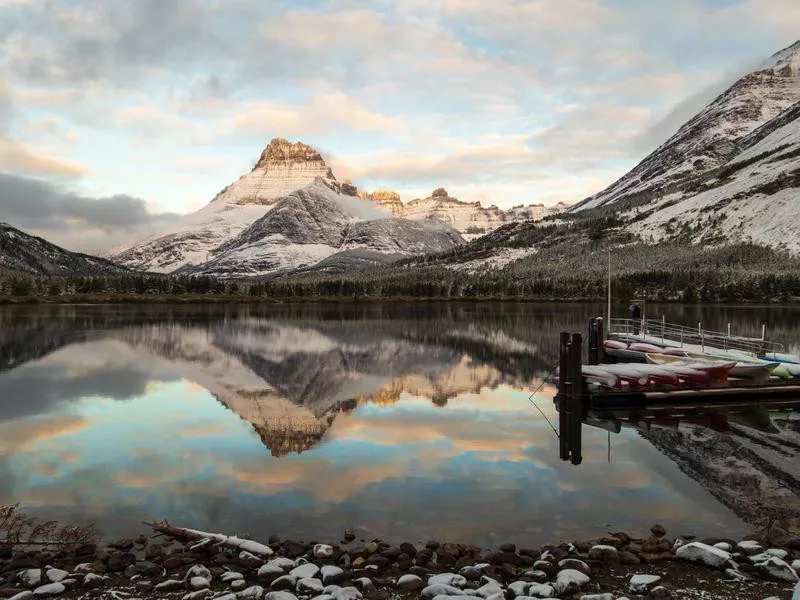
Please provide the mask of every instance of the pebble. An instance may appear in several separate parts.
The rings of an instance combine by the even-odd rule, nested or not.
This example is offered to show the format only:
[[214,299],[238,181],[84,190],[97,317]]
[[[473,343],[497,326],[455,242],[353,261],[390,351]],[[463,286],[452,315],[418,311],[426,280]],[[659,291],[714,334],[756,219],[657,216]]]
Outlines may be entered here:
[[272,580],[285,575],[285,570],[279,566],[271,563],[268,563],[261,566],[257,571],[257,575],[260,580]]
[[629,592],[636,594],[646,594],[660,583],[661,577],[656,575],[642,574],[636,574],[631,577],[629,588]]
[[301,593],[306,593],[321,594],[324,589],[323,583],[319,579],[311,578],[304,578],[297,581],[296,590]]
[[264,560],[247,551],[241,551],[238,557],[239,562],[244,566],[251,569],[255,569],[259,567],[264,564]]
[[296,567],[289,572],[289,575],[299,579],[306,578],[311,578],[315,577],[319,574],[320,570],[318,566],[312,563],[308,563]]
[[730,553],[731,552],[733,551],[733,547],[727,542],[719,542],[715,544],[714,543],[714,547]]
[[614,595],[610,593],[603,593],[605,594],[600,594],[584,595],[580,597],[580,600],[615,600]]
[[48,580],[52,583],[59,583],[66,579],[69,575],[69,572],[59,569],[51,568],[46,571],[45,575]]
[[424,584],[423,580],[419,577],[415,575],[411,574],[407,574],[400,577],[397,581],[396,585],[398,589],[405,590],[413,591],[418,590],[422,588]]
[[[503,593],[503,588],[497,581],[491,580],[476,590],[477,595],[483,598],[488,598],[499,593]],[[457,595],[459,594],[448,593],[448,595]],[[451,588],[456,590],[459,588]]]
[[36,588],[33,592],[33,596],[39,598],[44,598],[58,596],[62,594],[66,591],[66,587],[61,583],[50,583]]
[[239,579],[241,580],[237,580],[233,581],[230,585],[230,588],[234,591],[240,591],[246,588],[247,586],[247,582],[243,579]]
[[[455,596],[464,595],[464,592],[458,588],[444,584],[437,584],[433,585],[429,585],[423,589],[420,595],[423,598],[430,600],[437,596]],[[492,594],[481,595],[485,598]],[[480,593],[480,589],[477,591]]]
[[662,586],[659,586],[652,589],[648,597],[648,600],[671,600],[672,596],[671,592],[666,588]]
[[265,600],[297,600],[296,596],[290,592],[284,591],[271,591],[265,595]]
[[558,565],[560,569],[574,569],[582,572],[587,575],[591,575],[591,569],[589,565],[583,561],[573,558],[567,558],[559,561]]
[[467,580],[463,575],[452,573],[444,573],[432,576],[428,580],[428,586],[434,586],[432,585],[442,584],[455,587],[463,587],[467,585]]
[[32,591],[28,590],[26,590],[15,595],[8,600],[29,600],[33,598],[34,596]]
[[202,589],[197,591],[189,592],[183,596],[182,600],[201,600],[206,598],[213,593],[210,589]]
[[205,589],[209,589],[211,586],[209,580],[204,577],[195,576],[197,577],[192,577],[189,581],[189,587],[194,591]]
[[742,541],[737,544],[737,549],[744,554],[749,556],[759,554],[763,552],[763,548],[758,542],[752,541],[746,540],[748,541]]
[[800,583],[799,583],[795,586],[794,591],[792,596],[792,600],[800,600]]
[[332,595],[335,600],[362,600],[363,596],[362,596],[361,592],[354,587],[346,587],[336,590]]
[[186,579],[190,579],[194,577],[202,577],[210,581],[213,579],[212,574],[210,570],[202,565],[198,564],[191,567],[187,573]]
[[155,591],[168,592],[174,592],[180,590],[184,588],[184,584],[182,581],[170,579],[156,585],[154,589]]
[[526,596],[531,584],[528,582],[521,581],[517,581],[508,585],[508,589],[514,597]]
[[328,565],[326,565],[321,568],[320,573],[323,582],[325,585],[338,583],[344,576],[344,571],[339,567]]
[[42,573],[41,569],[26,569],[17,574],[17,578],[19,582],[28,587],[32,588],[40,585],[42,581]]
[[652,532],[654,536],[659,537],[663,537],[666,533],[666,529],[662,526],[664,525],[656,524],[651,527],[650,531]]
[[548,584],[538,583],[532,583],[529,587],[527,591],[528,597],[547,598],[555,596],[556,592],[552,585]]
[[222,583],[229,583],[238,580],[244,579],[244,575],[242,573],[234,571],[227,571],[222,573],[219,578]]
[[291,591],[295,589],[297,582],[299,578],[291,575],[285,575],[276,579],[271,583],[270,588],[272,590],[278,590]]
[[474,565],[468,565],[463,567],[459,570],[459,574],[466,578],[469,581],[477,581],[484,573],[486,568],[490,566],[487,562]]
[[279,557],[269,561],[267,564],[281,568],[283,571],[288,572],[296,566],[294,561],[290,559],[283,557]]
[[82,583],[82,587],[89,589],[94,589],[103,585],[104,581],[103,577],[93,573],[89,573],[85,575]]
[[320,559],[326,559],[332,557],[334,550],[332,546],[325,544],[316,544],[313,549],[313,557]]
[[258,585],[254,585],[247,588],[237,593],[237,598],[242,599],[248,599],[261,600],[265,592],[264,588]]
[[593,560],[597,560],[605,562],[619,562],[618,550],[614,546],[606,545],[596,545],[591,548],[589,552],[589,558]]

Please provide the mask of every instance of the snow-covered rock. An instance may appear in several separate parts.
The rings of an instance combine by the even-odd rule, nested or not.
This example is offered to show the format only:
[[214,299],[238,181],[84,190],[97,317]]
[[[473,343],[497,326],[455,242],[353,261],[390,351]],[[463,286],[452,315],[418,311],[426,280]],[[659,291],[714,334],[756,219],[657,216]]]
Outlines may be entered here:
[[467,584],[467,580],[463,575],[452,573],[443,573],[429,577],[428,582],[428,586],[432,586],[440,584],[457,587],[463,587]]
[[261,600],[266,592],[263,587],[258,585],[254,585],[237,592],[237,597],[241,600]]
[[528,586],[526,598],[549,598],[555,596],[556,592],[553,586],[549,584],[539,583],[532,583]]
[[17,576],[17,580],[23,585],[30,588],[36,587],[41,584],[43,574],[41,569],[25,569],[27,570],[20,571]]
[[63,581],[68,578],[69,574],[68,572],[60,569],[50,568],[45,571],[45,576],[48,581],[52,583],[59,583]]
[[9,600],[30,600],[34,597],[33,592],[29,590],[25,590],[11,597]]
[[553,585],[556,594],[560,596],[577,593],[581,587],[590,581],[590,577],[583,573],[574,569],[563,569],[557,574],[555,583]]
[[200,589],[188,593],[183,596],[181,600],[204,600],[214,593],[209,589]]
[[772,557],[767,560],[758,564],[758,569],[763,573],[771,578],[794,583],[800,581],[797,572],[785,561],[776,557]]
[[421,591],[420,596],[426,600],[430,600],[437,596],[463,596],[464,594],[463,590],[452,586],[440,583],[440,584],[429,585]]
[[288,573],[290,571],[296,566],[295,562],[288,558],[284,557],[279,557],[269,561],[268,565],[269,564],[277,567]]
[[195,591],[210,588],[210,583],[207,578],[198,576],[192,577],[189,581],[189,585],[191,589]]
[[400,577],[397,581],[396,585],[398,589],[411,591],[420,589],[424,586],[424,581],[416,575],[411,574],[407,574]]
[[631,577],[629,584],[629,592],[636,594],[647,594],[651,589],[659,584],[661,580],[661,577],[656,575],[640,574],[636,574]]
[[289,592],[285,591],[274,591],[266,593],[264,600],[297,600],[297,597],[293,594]]
[[324,589],[323,583],[319,579],[313,578],[305,578],[298,580],[296,587],[297,591],[302,594],[321,594]]
[[37,598],[45,598],[59,596],[66,591],[66,587],[61,583],[50,583],[36,588],[33,592],[33,596]]
[[341,588],[335,591],[331,594],[334,598],[334,600],[362,600],[363,597],[360,591],[354,587],[350,586]]
[[[242,573],[233,571],[228,571],[221,574],[220,577],[220,581],[223,583],[230,583],[234,581],[244,579],[244,575]],[[259,572],[260,575],[260,569]]]
[[320,572],[320,568],[316,565],[312,563],[308,563],[296,567],[290,571],[289,575],[296,578],[300,579],[305,578],[312,578],[317,576]]
[[737,543],[737,549],[743,554],[750,556],[759,554],[763,552],[763,547],[758,542],[749,540],[745,540]]
[[206,579],[210,582],[214,577],[209,569],[203,565],[198,564],[191,567],[187,572],[186,579],[189,580],[194,577],[201,577]]
[[326,565],[321,568],[320,575],[322,580],[325,585],[334,584],[340,581],[344,575],[344,571],[339,567],[330,565]]
[[701,563],[712,567],[721,568],[726,565],[731,558],[731,554],[709,545],[698,542],[691,542],[680,547],[676,552],[677,557],[688,561]]

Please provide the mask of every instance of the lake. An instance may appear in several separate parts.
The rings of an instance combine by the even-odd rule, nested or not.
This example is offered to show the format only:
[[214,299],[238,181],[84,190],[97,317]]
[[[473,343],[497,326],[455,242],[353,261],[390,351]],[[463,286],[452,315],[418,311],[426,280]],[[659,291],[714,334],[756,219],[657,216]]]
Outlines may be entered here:
[[[642,433],[626,428],[618,435],[584,426],[584,464],[575,466],[559,461],[552,396],[560,330],[585,331],[588,318],[606,312],[600,304],[438,304],[262,306],[75,306],[0,308],[0,504],[20,502],[31,515],[81,523],[94,522],[108,538],[140,532],[142,520],[167,519],[177,525],[264,538],[272,534],[299,539],[340,539],[344,528],[353,528],[359,537],[403,541],[438,539],[490,547],[508,541],[529,545],[591,536],[621,530],[642,535],[657,520],[672,533],[741,535],[750,531],[768,511],[798,503],[800,423],[793,414],[779,414],[766,424],[738,418],[729,433],[688,426]],[[755,333],[766,323],[771,337],[796,352],[800,335],[800,307],[648,307],[648,315],[676,322]]]

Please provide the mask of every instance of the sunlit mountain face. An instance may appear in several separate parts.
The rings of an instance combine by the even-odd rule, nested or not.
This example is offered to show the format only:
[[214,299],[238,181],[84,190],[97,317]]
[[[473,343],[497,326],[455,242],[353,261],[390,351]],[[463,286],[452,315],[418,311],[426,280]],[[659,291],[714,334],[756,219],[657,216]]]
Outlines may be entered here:
[[[723,477],[689,468],[704,442],[684,426],[645,438],[630,428],[617,435],[585,427],[582,465],[577,468],[558,459],[552,380],[559,330],[582,331],[589,318],[604,308],[587,305],[467,305],[322,307],[54,307],[0,310],[0,503],[21,502],[33,514],[73,521],[93,521],[109,536],[135,532],[143,519],[162,518],[200,528],[312,539],[338,539],[345,527],[391,540],[446,539],[488,546],[505,541],[529,544],[598,534],[608,530],[645,531],[656,519],[685,532],[750,531],[754,507],[777,499],[757,472],[790,474],[791,428],[778,419],[779,432],[759,432],[760,445],[776,443],[781,449],[749,463],[750,482],[742,502],[732,502]],[[743,423],[731,432],[719,433],[731,453],[751,439],[752,424]],[[741,311],[720,316],[746,326],[787,315]],[[789,339],[795,331],[778,332]]]

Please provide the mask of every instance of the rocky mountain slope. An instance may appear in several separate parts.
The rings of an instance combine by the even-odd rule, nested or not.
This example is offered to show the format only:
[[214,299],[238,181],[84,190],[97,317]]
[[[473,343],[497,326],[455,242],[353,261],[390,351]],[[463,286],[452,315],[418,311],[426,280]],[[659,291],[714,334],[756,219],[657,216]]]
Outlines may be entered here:
[[779,115],[800,100],[800,40],[793,45],[775,54],[758,70],[743,77],[684,125],[668,140],[648,156],[631,171],[606,189],[576,205],[572,210],[582,210],[604,206],[628,199],[650,199],[683,189],[687,185],[731,160],[741,149],[740,142],[752,132]]
[[709,178],[682,191],[667,195],[656,201],[622,212],[621,216],[632,221],[628,229],[645,239],[654,241],[679,237],[695,243],[714,243],[735,240],[748,240],[800,254],[800,215],[797,198],[800,193],[800,101],[741,140],[738,152]]
[[547,216],[560,213],[567,209],[567,205],[561,203],[547,208],[543,204],[521,205],[504,210],[493,205],[485,208],[478,202],[464,202],[450,196],[444,188],[436,188],[428,198],[416,199],[404,204],[397,193],[390,190],[379,190],[371,194],[361,193],[360,197],[370,200],[394,216],[421,221],[437,221],[445,223],[457,230],[466,239],[474,239],[492,231],[506,223],[526,221],[538,221]]
[[129,271],[103,258],[68,251],[41,238],[29,235],[5,223],[0,222],[0,270],[4,270],[34,275],[106,275],[123,273]]
[[[256,276],[283,273],[310,267],[341,252],[348,253],[336,260],[338,268],[346,269],[350,265],[373,264],[414,254],[444,251],[464,242],[459,235],[444,224],[433,222],[422,224],[403,219],[395,219],[371,203],[357,197],[354,185],[339,183],[318,152],[305,144],[276,138],[265,148],[253,170],[220,192],[211,203],[168,230],[150,238],[117,255],[114,259],[130,268],[168,273],[213,274],[223,276]],[[353,251],[364,251],[352,258]]]
[[235,237],[225,242],[211,252],[211,260],[196,266],[182,268],[180,272],[221,276],[257,276],[277,274],[315,265],[323,260],[356,250],[364,250],[387,259],[395,259],[411,255],[447,251],[462,243],[462,239],[456,231],[440,223],[418,223],[403,219],[388,218],[364,220],[362,216],[381,216],[375,209],[374,214],[365,215],[364,207],[355,205],[364,201],[339,193],[337,185],[318,177],[314,183],[293,192],[276,203],[272,209]]

